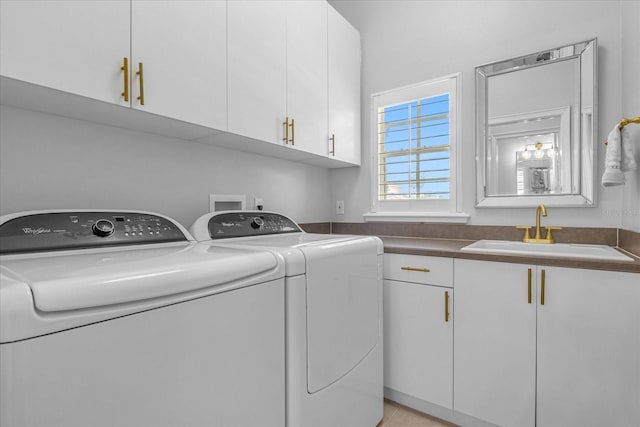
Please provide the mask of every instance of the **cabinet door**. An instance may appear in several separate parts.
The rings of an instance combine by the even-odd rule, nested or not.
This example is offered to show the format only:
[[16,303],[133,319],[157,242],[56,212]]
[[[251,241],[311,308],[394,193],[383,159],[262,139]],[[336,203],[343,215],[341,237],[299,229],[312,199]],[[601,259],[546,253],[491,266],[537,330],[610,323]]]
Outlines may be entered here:
[[329,155],[338,159],[357,165],[361,163],[360,112],[360,84],[361,50],[359,32],[334,9],[329,5],[328,12],[328,68],[329,138],[334,137],[329,142]]
[[124,57],[130,57],[130,2],[121,0],[101,1],[61,1],[1,0],[0,5],[0,49],[2,56],[0,63],[0,75],[116,104],[128,105],[122,96],[125,75],[121,69]]
[[295,134],[294,147],[303,151],[326,156],[327,152],[327,53],[327,3],[323,1],[288,0],[287,5],[287,115],[294,120],[294,128]]
[[538,344],[537,423],[538,427],[593,426],[640,426],[640,274],[551,267],[539,267],[539,277],[545,270],[545,305],[538,304]]
[[[453,389],[453,289],[435,286],[388,280],[384,280],[384,385],[389,388],[446,408],[452,409]],[[446,315],[445,302],[448,302],[448,319]]]
[[[132,0],[132,79],[133,107],[160,115],[226,131],[227,114],[226,86],[226,3],[222,1],[190,1],[184,0],[162,1]],[[140,76],[136,74],[140,61],[144,66],[144,106],[140,101]]]
[[284,135],[283,124],[286,114],[286,1],[235,0],[228,2],[228,126],[229,132],[273,143],[282,144]]
[[[536,329],[535,266],[456,259],[454,265],[456,307],[454,349],[454,410],[503,426],[533,427],[535,422]],[[528,299],[529,271],[531,271],[531,304]]]

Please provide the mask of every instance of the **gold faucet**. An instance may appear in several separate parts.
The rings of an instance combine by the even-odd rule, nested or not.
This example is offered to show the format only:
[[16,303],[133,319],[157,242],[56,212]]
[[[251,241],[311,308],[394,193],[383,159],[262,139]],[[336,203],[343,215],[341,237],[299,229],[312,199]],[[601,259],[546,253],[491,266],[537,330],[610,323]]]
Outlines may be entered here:
[[541,217],[540,219],[541,214],[546,217],[547,215],[546,207],[542,204],[541,204],[537,207],[536,212],[536,226],[535,235],[534,239],[537,241],[541,239],[542,239],[540,227]]
[[554,230],[560,230],[562,227],[550,226],[546,226],[546,234],[544,238],[542,237],[541,228],[541,220],[540,216],[547,216],[546,207],[541,203],[536,210],[536,218],[535,237],[531,238],[530,232],[531,226],[517,226],[516,228],[526,230],[522,241],[526,243],[545,243],[549,244],[554,243],[554,240],[552,232]]

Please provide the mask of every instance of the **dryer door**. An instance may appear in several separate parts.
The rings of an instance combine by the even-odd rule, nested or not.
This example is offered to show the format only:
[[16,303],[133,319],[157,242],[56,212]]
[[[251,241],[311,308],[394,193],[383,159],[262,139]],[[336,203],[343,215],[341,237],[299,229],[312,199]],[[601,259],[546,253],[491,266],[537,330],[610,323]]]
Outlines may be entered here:
[[307,331],[308,393],[314,393],[334,383],[360,363],[375,346],[380,338],[381,298],[381,281],[378,277],[378,239],[366,237],[351,240],[335,242],[327,241],[314,245],[308,245],[302,248],[306,258],[307,274]]

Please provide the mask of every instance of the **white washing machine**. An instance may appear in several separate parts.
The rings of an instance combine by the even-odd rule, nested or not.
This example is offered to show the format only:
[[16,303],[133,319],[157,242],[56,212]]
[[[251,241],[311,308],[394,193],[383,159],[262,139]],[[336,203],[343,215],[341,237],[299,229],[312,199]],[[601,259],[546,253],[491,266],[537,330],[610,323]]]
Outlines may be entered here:
[[227,211],[207,214],[195,221],[190,230],[196,239],[217,246],[267,249],[283,256],[286,264],[285,292],[286,296],[286,425],[292,427],[375,427],[383,417],[382,316],[382,242],[377,237],[313,234],[306,233],[292,220],[281,214],[259,211]]
[[195,242],[185,229],[167,217],[150,213],[110,211],[54,211],[25,213],[0,217],[0,425],[10,427],[95,427],[284,426],[285,418],[284,263],[271,252],[216,247]]

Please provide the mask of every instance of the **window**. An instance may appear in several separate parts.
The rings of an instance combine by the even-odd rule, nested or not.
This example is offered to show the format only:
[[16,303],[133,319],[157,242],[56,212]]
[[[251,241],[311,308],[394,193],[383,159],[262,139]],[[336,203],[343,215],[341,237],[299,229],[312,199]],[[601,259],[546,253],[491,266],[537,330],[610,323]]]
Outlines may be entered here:
[[459,74],[373,95],[372,99],[373,111],[372,120],[373,150],[373,213],[365,215],[369,219],[382,216],[411,217],[418,218],[435,217],[441,220],[449,216],[454,221],[466,221],[467,215],[459,215],[457,168],[457,137],[459,82]]
[[450,175],[450,164],[449,93],[416,100],[400,104],[378,108],[378,133],[379,177],[378,200],[439,199],[450,199],[449,181]]

